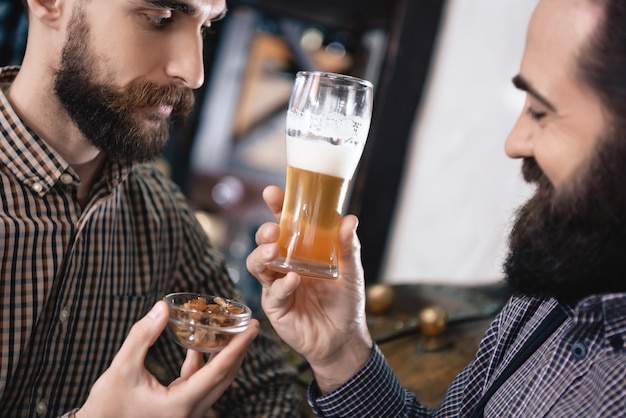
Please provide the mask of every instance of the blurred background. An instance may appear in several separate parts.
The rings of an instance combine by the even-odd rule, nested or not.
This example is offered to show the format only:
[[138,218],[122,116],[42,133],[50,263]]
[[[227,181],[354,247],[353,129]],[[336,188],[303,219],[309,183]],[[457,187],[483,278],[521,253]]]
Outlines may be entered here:
[[[363,247],[362,253],[367,283],[480,285],[498,282],[513,212],[531,192],[520,177],[520,162],[506,159],[503,142],[522,108],[523,96],[512,87],[511,79],[519,69],[526,27],[536,0],[230,0],[228,17],[217,23],[205,43],[206,84],[197,92],[197,105],[188,119],[174,121],[171,138],[159,162],[184,191],[210,236],[226,253],[233,279],[238,282],[248,300],[254,300],[259,288],[245,269],[245,258],[254,246],[254,233],[259,225],[272,218],[261,199],[261,190],[268,184],[285,185],[284,122],[288,100],[296,71],[316,69],[349,74],[370,80],[375,84],[374,114],[364,155],[352,184],[348,211],[360,217],[359,232]],[[27,23],[19,0],[0,0],[0,65],[19,64],[23,51]]]

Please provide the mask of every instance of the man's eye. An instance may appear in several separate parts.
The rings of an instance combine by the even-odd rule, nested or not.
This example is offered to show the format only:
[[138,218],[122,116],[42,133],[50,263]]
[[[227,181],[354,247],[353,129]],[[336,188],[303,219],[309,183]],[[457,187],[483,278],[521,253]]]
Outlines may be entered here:
[[540,121],[542,119],[546,116],[546,112],[538,112],[532,109],[532,107],[528,107],[526,112],[532,119],[536,121]]
[[172,16],[158,16],[154,15],[146,14],[146,18],[148,19],[149,23],[156,27],[162,27],[172,22],[173,22]]

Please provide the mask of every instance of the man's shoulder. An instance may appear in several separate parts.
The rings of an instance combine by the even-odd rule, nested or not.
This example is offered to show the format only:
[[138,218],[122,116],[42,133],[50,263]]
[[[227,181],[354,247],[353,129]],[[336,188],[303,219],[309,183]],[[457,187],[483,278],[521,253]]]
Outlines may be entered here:
[[132,168],[124,183],[125,187],[132,196],[141,196],[142,198],[160,202],[168,206],[172,205],[179,208],[187,208],[187,202],[182,190],[157,164],[151,162],[149,163],[135,164]]
[[132,166],[132,171],[136,176],[149,177],[154,177],[166,179],[169,179],[169,177],[159,166],[158,162],[156,160],[143,163],[137,163]]
[[509,300],[502,310],[502,313],[508,316],[528,316],[536,313],[539,314],[546,314],[559,304],[555,299],[549,298],[542,298],[523,295],[513,295]]

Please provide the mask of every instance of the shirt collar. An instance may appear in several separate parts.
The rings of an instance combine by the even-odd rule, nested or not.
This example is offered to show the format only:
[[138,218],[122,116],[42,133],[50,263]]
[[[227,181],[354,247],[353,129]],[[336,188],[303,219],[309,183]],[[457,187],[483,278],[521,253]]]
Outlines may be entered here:
[[573,305],[565,305],[564,307],[574,322],[602,322],[606,338],[610,339],[616,336],[620,336],[626,340],[626,293],[602,293],[592,295],[584,298]]
[[[0,130],[4,141],[0,141],[0,151],[4,156],[3,164],[27,187],[41,196],[45,195],[61,178],[66,173],[72,176],[73,181],[78,183],[78,177],[61,155],[59,154],[27,126],[23,122],[12,107],[5,93],[19,71],[18,66],[0,68]],[[106,162],[101,176],[104,184],[110,190],[118,186],[128,175],[133,166]]]

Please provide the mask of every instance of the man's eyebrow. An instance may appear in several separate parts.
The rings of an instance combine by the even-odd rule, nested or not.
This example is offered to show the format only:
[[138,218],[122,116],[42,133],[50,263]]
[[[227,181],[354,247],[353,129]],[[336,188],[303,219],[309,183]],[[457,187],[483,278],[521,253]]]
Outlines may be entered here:
[[197,11],[196,7],[184,1],[174,0],[141,0],[144,2],[154,7],[169,9],[177,11],[187,15],[194,15]]
[[521,75],[516,75],[512,80],[514,86],[518,89],[526,92],[542,103],[544,105],[553,112],[556,112],[556,109],[554,105],[544,97],[535,89],[531,86],[529,82],[524,79]]

